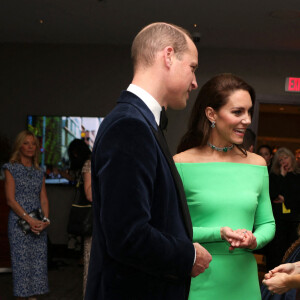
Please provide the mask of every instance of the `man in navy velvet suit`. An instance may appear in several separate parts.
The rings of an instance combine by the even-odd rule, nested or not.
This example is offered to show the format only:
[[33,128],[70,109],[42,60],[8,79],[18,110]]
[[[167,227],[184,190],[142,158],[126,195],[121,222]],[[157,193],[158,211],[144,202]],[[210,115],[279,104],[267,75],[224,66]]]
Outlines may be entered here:
[[195,73],[198,62],[197,50],[188,32],[177,26],[165,23],[153,23],[141,30],[134,40],[132,47],[134,74],[133,80],[127,91],[123,91],[114,109],[101,124],[94,146],[92,158],[92,177],[94,217],[93,238],[85,300],[160,300],[187,300],[191,276],[196,276],[207,269],[212,256],[198,243],[192,243],[192,226],[181,181],[167,146],[160,124],[160,115],[163,106],[182,110],[186,105],[190,91],[197,88]]

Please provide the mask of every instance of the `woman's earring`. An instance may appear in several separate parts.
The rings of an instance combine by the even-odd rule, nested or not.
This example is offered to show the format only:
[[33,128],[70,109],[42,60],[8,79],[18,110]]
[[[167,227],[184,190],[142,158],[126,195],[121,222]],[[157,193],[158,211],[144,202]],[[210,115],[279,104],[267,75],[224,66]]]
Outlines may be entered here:
[[211,124],[211,128],[215,128],[215,122],[214,120]]

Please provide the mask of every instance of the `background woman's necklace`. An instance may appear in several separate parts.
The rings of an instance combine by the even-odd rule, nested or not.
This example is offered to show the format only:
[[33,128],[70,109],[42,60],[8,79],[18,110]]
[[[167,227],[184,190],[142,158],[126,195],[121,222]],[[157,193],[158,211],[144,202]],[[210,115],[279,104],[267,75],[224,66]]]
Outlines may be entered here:
[[222,152],[226,152],[232,150],[234,146],[234,144],[230,145],[232,146],[226,147],[219,147],[215,146],[212,144],[208,142],[207,141],[207,145],[214,150]]

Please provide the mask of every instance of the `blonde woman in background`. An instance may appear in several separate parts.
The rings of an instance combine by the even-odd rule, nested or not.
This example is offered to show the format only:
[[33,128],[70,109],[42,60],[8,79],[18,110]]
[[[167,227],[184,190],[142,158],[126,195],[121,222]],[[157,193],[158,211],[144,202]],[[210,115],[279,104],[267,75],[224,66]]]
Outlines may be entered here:
[[[22,131],[17,136],[10,162],[3,165],[5,172],[5,190],[7,203],[10,208],[8,223],[8,235],[10,246],[13,281],[13,294],[19,299],[36,299],[37,295],[41,295],[49,292],[48,283],[47,256],[47,234],[45,230],[50,224],[50,220],[48,219],[49,209],[48,200],[46,192],[44,176],[38,165],[39,157],[39,144],[37,139],[34,134],[28,131]],[[17,223],[20,218],[25,220],[30,226],[31,231],[25,235]],[[37,209],[41,209],[45,217],[41,221],[33,218],[28,214]]]

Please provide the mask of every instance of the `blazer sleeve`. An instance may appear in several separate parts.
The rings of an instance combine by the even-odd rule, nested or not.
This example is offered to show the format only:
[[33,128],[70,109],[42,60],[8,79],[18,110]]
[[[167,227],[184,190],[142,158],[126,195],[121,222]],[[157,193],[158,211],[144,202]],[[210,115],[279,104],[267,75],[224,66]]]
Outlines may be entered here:
[[117,261],[157,276],[179,279],[190,275],[194,258],[194,248],[192,242],[187,239],[176,237],[158,230],[151,223],[152,200],[158,164],[157,152],[158,150],[155,138],[150,128],[146,123],[134,118],[125,118],[117,121],[113,124],[103,133],[94,153],[94,160],[97,184],[99,188],[100,198],[100,213],[101,227],[104,233],[109,254]]

